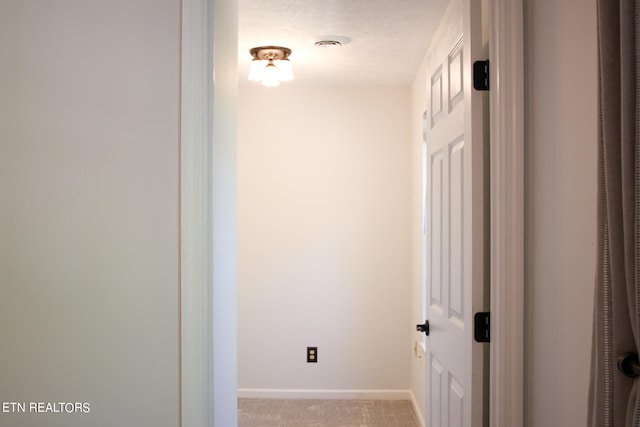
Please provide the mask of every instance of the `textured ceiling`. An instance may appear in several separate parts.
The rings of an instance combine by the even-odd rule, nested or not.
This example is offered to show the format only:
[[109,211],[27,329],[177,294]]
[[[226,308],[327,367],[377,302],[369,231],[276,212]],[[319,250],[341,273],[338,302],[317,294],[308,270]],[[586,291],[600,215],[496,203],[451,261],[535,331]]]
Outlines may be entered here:
[[[386,85],[407,84],[412,81],[429,44],[432,35],[447,4],[447,0],[239,0],[239,85],[256,85],[246,79],[251,59],[249,51],[253,46],[278,45],[292,49],[291,61],[296,79],[286,85]],[[320,48],[313,45],[317,38],[328,35],[348,37],[351,41],[341,48]]]

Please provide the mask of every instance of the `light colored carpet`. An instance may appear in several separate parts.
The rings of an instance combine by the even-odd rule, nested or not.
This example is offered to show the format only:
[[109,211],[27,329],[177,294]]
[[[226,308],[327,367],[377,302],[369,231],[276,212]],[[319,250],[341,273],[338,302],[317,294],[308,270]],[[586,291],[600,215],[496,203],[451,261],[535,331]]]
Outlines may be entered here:
[[238,402],[238,427],[420,427],[410,401],[394,400],[326,400],[304,399],[297,400],[285,399],[254,399],[240,398]]

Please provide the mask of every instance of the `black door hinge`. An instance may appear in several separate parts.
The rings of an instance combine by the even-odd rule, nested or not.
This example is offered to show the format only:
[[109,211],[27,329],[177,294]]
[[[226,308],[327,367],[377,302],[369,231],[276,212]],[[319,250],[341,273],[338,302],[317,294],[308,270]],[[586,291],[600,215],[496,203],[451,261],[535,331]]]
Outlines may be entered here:
[[473,86],[475,90],[481,91],[485,91],[489,90],[489,60],[480,60],[473,63]]
[[477,312],[474,317],[474,338],[476,342],[484,343],[485,342],[490,342],[490,312]]

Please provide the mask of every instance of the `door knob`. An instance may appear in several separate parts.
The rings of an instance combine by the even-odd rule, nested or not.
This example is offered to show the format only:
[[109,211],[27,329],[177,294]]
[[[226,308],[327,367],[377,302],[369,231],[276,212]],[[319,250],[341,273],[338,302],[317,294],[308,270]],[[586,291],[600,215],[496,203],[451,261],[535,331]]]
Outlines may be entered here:
[[429,321],[425,319],[425,323],[416,325],[416,330],[419,332],[423,332],[428,336],[430,332],[430,328]]

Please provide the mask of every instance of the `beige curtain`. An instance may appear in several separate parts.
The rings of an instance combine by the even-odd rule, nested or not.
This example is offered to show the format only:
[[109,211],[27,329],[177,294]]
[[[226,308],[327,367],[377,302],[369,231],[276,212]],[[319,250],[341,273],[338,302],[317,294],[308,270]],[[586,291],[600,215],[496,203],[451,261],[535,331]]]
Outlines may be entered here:
[[637,354],[640,347],[640,306],[640,163],[639,92],[638,66],[640,37],[639,0],[598,0],[599,96],[598,235],[598,254],[595,285],[594,323],[589,404],[589,427],[640,426],[640,402],[638,398],[638,379],[623,374],[618,367],[619,356],[627,352]]

